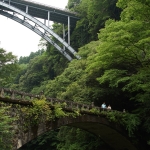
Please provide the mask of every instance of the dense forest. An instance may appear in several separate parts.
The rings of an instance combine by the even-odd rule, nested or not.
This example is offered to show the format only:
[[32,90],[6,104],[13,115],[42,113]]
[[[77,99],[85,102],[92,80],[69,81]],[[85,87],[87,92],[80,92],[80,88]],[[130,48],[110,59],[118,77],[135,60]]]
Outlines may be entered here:
[[[140,150],[146,150],[150,149],[150,71],[150,0],[68,0],[68,4],[65,8],[78,13],[77,14],[81,19],[78,21],[75,28],[71,28],[71,46],[76,50],[81,57],[79,60],[75,59],[70,62],[51,45],[42,39],[39,41],[40,49],[26,57],[23,56],[18,59],[11,53],[7,53],[4,49],[0,49],[0,87],[6,87],[30,93],[39,94],[42,90],[45,96],[78,102],[82,102],[89,103],[94,102],[95,106],[100,106],[104,102],[111,105],[112,109],[121,111],[124,109],[128,112],[135,115],[136,119],[134,119],[134,132],[131,136],[135,138],[137,143],[141,143]],[[41,136],[27,144],[25,149],[30,150],[85,150],[112,149],[100,139],[89,133],[76,128],[62,127],[60,129],[52,131]],[[53,23],[53,30],[62,37],[63,33],[62,32],[63,26],[58,23]],[[133,123],[131,118],[128,122],[129,126]],[[0,116],[4,115],[4,110],[0,111]],[[0,131],[3,125],[0,123]],[[7,117],[6,121],[10,121]],[[58,45],[62,46],[59,42]],[[0,134],[0,139],[2,138]]]

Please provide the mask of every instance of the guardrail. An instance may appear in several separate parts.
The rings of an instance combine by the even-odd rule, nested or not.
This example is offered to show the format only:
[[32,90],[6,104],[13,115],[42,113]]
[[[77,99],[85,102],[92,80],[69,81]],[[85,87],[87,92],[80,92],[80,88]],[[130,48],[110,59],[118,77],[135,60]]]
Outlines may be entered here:
[[[30,105],[34,104],[32,102],[33,99],[42,99],[44,97],[49,102],[53,105],[58,104],[64,104],[63,107],[64,109],[69,110],[83,110],[88,111],[92,109],[93,108],[97,109],[95,110],[103,111],[107,111],[107,107],[106,109],[100,107],[94,106],[94,104],[93,102],[90,104],[75,102],[67,100],[62,100],[55,98],[45,97],[42,92],[38,95],[27,93],[6,88],[0,88],[0,101],[12,103],[24,105]],[[108,111],[112,111],[114,110],[110,110]]]

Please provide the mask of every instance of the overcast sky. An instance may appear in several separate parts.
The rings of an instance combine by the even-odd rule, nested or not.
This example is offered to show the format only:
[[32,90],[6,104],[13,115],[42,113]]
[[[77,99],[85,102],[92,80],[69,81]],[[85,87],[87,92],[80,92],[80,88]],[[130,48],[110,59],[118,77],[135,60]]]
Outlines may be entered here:
[[[29,29],[22,25],[12,20],[1,15],[0,16],[0,48],[4,48],[6,51],[11,52],[19,58],[21,56],[27,56],[31,53],[29,52],[34,52],[38,50],[38,44],[41,37]],[[64,9],[67,4],[68,0],[34,0],[32,1],[44,4],[45,4],[63,9]]]

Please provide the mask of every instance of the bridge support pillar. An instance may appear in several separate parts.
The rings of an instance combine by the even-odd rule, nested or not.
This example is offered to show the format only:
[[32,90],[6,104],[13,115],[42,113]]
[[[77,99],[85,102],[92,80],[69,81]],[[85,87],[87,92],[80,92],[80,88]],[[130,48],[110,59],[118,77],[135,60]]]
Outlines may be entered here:
[[70,17],[68,15],[68,43],[70,46]]
[[28,15],[28,6],[26,4],[26,12]]
[[[65,42],[65,25],[63,23],[63,39]],[[65,50],[65,46],[63,44],[63,50]]]
[[49,20],[50,22],[50,11],[48,11],[48,27],[50,27]]
[[[74,27],[75,23],[72,22],[75,22],[79,19],[74,15],[76,14],[70,13],[65,11],[65,14],[62,14],[63,11],[58,9],[56,12],[55,8],[45,6],[45,5],[39,6],[41,5],[32,2],[20,1],[15,2],[10,0],[0,0],[0,7],[3,7],[4,9],[3,11],[1,8],[0,13],[0,15],[2,15],[15,21],[23,25],[31,30],[36,33],[52,45],[63,55],[70,61],[75,57],[80,60],[80,56],[76,55],[77,52],[70,46],[70,26],[73,25]],[[58,22],[66,24],[68,23],[68,39],[68,43],[51,29],[50,29],[49,25],[50,27],[49,21],[55,21],[54,17],[55,18],[56,17],[59,16],[58,21]],[[52,36],[59,42],[66,47],[64,48],[68,50],[68,51],[65,50],[58,45],[51,37]],[[46,21],[48,18],[48,24],[47,26],[39,20],[37,18],[46,19]],[[35,9],[38,10],[40,14],[36,14],[37,10],[36,12]],[[45,17],[45,10],[46,10],[47,15],[46,18]],[[33,15],[30,15],[30,11],[31,13]],[[51,17],[50,19],[50,15],[52,15]],[[44,11],[43,8],[45,8],[45,9]],[[73,53],[72,54],[72,55],[69,54]],[[9,1],[9,5],[8,3]],[[24,9],[25,7],[25,11]]]

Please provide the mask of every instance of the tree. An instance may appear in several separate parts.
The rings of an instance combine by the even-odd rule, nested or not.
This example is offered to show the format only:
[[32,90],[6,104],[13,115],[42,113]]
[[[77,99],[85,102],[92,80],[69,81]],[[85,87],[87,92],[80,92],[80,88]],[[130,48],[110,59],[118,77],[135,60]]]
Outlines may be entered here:
[[22,150],[48,150],[53,149],[51,150],[56,150],[56,148],[59,142],[57,138],[57,135],[58,131],[53,130],[51,131],[50,131],[44,134],[39,136],[35,139],[26,144],[21,148],[19,149]]
[[58,146],[57,144],[57,149],[60,150],[67,150],[65,149],[72,150],[88,150],[86,149],[90,150],[94,150],[103,149],[103,145],[104,146],[108,149],[106,150],[110,150],[110,147],[105,144],[100,138],[95,136],[95,135],[89,133],[78,128],[69,127],[65,126],[67,127],[61,127],[59,132],[57,136],[57,137],[59,141]]
[[[150,81],[149,75],[150,61],[149,57],[150,53],[150,11],[149,13],[150,6],[150,2],[141,0],[125,0],[119,0],[117,4],[123,10],[121,14],[121,21],[108,20],[105,25],[105,28],[100,30],[100,33],[98,34],[99,40],[99,44],[96,49],[97,49],[97,53],[89,57],[88,58],[88,65],[87,70],[89,78],[95,77],[95,80],[98,81],[100,88],[103,89],[103,98],[107,100],[110,99],[116,109],[122,109],[125,107],[131,112],[136,112],[140,117],[142,124],[141,123],[140,134],[144,134],[145,140],[144,142],[146,146],[150,139],[149,135],[150,131],[149,125],[150,123],[150,119],[149,115],[150,111],[149,107],[150,105],[150,100],[149,96],[150,88],[149,89]],[[118,102],[120,105],[116,105]]]
[[3,106],[2,102],[0,105],[4,107],[0,107],[0,148],[4,150],[10,150],[12,147],[12,138],[13,138],[12,123],[13,119],[8,115],[7,114],[8,107],[4,106]]
[[15,75],[16,75],[19,68],[17,64],[17,60],[16,56],[12,55],[12,53],[10,52],[7,53],[4,49],[0,48],[0,84],[1,86],[5,86],[5,88],[7,84],[7,86],[12,82],[13,82]]
[[98,33],[99,33],[99,29],[103,28],[105,24],[105,21],[110,18],[117,20],[121,19],[120,18],[120,15],[121,9],[117,7],[116,8],[116,4],[117,0],[84,0],[80,1],[76,0],[70,0],[68,3],[68,8],[72,9],[76,12],[80,19],[77,23],[76,27],[73,32],[71,36],[72,45],[77,49],[77,48],[82,46],[94,40],[98,40],[97,32]]

